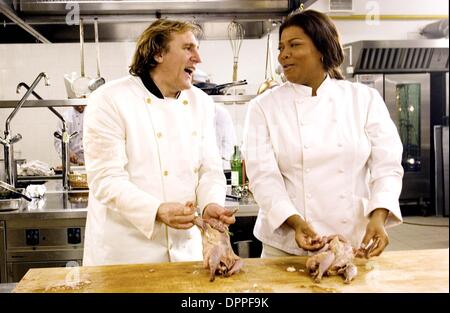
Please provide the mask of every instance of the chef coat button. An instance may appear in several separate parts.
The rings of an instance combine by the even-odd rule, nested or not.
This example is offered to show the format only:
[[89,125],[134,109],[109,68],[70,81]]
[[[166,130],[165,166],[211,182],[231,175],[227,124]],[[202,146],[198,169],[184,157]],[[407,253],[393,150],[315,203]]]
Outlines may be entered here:
[[344,199],[346,197],[345,194],[341,194],[340,197],[342,199]]
[[333,122],[337,122],[337,118],[333,118],[332,120]]
[[188,105],[188,100],[184,100],[182,101],[183,105]]
[[197,136],[197,132],[195,131],[193,131],[192,134],[192,136]]
[[341,222],[344,224],[348,223],[347,222],[346,218],[345,220],[344,218]]
[[310,172],[310,168],[306,168],[305,170],[307,174],[308,173]]
[[159,132],[155,135],[157,135],[157,138],[161,138],[162,137],[162,133],[160,132]]
[[168,172],[166,169],[163,173],[164,176],[168,176]]
[[338,143],[337,145],[338,147],[342,147],[343,146],[342,143]]
[[145,101],[146,101],[147,104],[151,104],[152,100],[150,97],[147,97]]
[[309,193],[306,194],[306,195],[308,199],[311,199],[312,197],[313,196]]
[[304,146],[305,149],[308,149],[309,147],[308,143],[307,145],[306,143]]
[[344,169],[340,168],[342,169],[339,169],[339,173],[344,173]]

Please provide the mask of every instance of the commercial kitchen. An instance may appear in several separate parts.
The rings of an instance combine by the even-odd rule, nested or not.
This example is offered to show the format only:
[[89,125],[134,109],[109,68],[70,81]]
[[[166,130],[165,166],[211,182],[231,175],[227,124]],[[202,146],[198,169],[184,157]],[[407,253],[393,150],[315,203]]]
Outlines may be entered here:
[[[0,0],[0,119],[2,152],[0,167],[2,196],[0,200],[0,292],[204,292],[448,292],[449,264],[448,260],[449,182],[448,118],[449,114],[448,0],[419,1],[415,0],[382,1],[356,0],[305,0],[239,1],[235,0],[133,1],[102,1]],[[404,172],[400,203],[404,224],[387,229],[391,242],[382,255],[369,261],[356,260],[360,278],[349,284],[343,284],[341,278],[333,278],[316,285],[305,272],[305,257],[260,258],[262,246],[252,233],[260,207],[246,188],[232,193],[230,168],[223,169],[229,186],[225,207],[237,210],[236,223],[230,226],[230,240],[234,253],[245,261],[241,272],[210,283],[201,262],[141,264],[83,268],[83,248],[89,193],[85,167],[72,164],[63,137],[76,138],[77,134],[56,131],[63,113],[75,106],[85,106],[88,95],[78,96],[73,82],[84,76],[90,83],[99,85],[127,75],[138,37],[149,24],[159,17],[193,21],[201,26],[204,32],[200,42],[201,63],[197,67],[205,92],[209,93],[216,103],[228,111],[233,121],[237,146],[241,144],[248,103],[265,89],[284,83],[283,70],[277,61],[280,24],[289,13],[300,8],[317,10],[328,15],[339,31],[345,57],[341,69],[345,79],[370,86],[380,93],[396,126],[403,144],[402,164]],[[58,285],[74,273],[85,282],[72,289]],[[49,170],[33,173],[22,170],[28,163]],[[427,277],[422,276],[418,267],[425,259],[430,269]],[[55,140],[62,140],[62,160],[54,146]],[[164,283],[166,276],[174,279]]]

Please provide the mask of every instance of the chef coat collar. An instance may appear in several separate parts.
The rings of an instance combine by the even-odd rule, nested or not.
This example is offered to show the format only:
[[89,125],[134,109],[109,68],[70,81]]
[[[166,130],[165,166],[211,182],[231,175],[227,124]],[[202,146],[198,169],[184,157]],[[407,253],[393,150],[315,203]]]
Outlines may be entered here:
[[[294,83],[290,83],[296,92],[300,93],[303,96],[312,97],[312,88],[308,86],[303,85]],[[328,74],[326,77],[319,87],[316,92],[317,96],[321,96],[325,94],[327,90],[328,90],[331,83],[331,80]]]
[[[140,77],[144,85],[148,91],[158,98],[160,99],[164,99],[165,98],[162,93],[153,80],[149,74],[142,74],[138,77]],[[178,92],[176,96],[176,98],[178,98],[181,92]]]

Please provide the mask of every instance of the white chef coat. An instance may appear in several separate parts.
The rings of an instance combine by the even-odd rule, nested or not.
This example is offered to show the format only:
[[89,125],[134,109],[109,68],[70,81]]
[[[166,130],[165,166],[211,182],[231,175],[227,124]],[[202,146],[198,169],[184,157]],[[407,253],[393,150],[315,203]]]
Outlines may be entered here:
[[[69,139],[69,154],[71,152],[75,154],[80,162],[84,163],[84,159],[83,136],[83,118],[84,112],[80,113],[74,107],[70,107],[61,114],[65,120],[67,129],[69,135],[76,131],[79,134]],[[54,144],[55,148],[60,158],[62,158],[61,145],[61,140],[54,138]],[[62,133],[62,121],[58,119],[57,130]]]
[[185,230],[174,229],[155,220],[158,207],[164,202],[177,202],[196,201],[200,209],[213,202],[224,206],[226,185],[215,140],[214,122],[214,105],[211,98],[195,87],[182,91],[177,99],[159,99],[147,90],[139,77],[128,76],[103,85],[89,96],[84,120],[84,141],[87,176],[90,189],[84,248],[84,265],[202,260],[202,246],[200,230],[196,227]]
[[216,140],[219,150],[220,155],[222,159],[223,169],[231,169],[230,161],[232,156],[234,152],[234,147],[236,144],[236,136],[234,127],[232,119],[230,114],[227,109],[226,109],[219,104],[215,104],[215,120],[216,136]]
[[401,165],[402,145],[395,125],[391,119],[385,104],[377,91],[364,85],[343,80],[337,80],[327,77],[318,89],[316,97],[312,97],[312,88],[288,82],[267,91],[250,102],[245,124],[243,149],[250,188],[260,208],[253,234],[264,243],[292,254],[300,255],[305,253],[296,243],[294,230],[283,223],[292,215],[297,214],[310,223],[318,235],[340,234],[349,239],[354,247],[359,247],[365,232],[369,215],[375,208],[385,208],[390,211],[386,227],[401,223],[402,219],[398,201],[402,185],[403,169]]

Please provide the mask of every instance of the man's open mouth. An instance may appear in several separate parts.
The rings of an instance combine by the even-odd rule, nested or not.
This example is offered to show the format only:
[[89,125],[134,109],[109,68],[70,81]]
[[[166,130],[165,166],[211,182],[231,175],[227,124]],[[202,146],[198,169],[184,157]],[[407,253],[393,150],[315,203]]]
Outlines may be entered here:
[[190,75],[191,77],[195,69],[191,68],[185,68],[184,71]]

